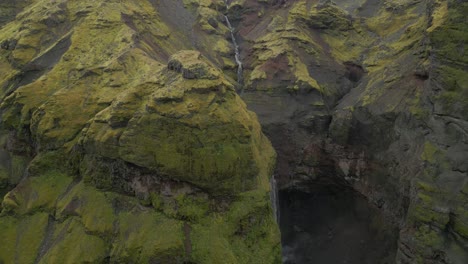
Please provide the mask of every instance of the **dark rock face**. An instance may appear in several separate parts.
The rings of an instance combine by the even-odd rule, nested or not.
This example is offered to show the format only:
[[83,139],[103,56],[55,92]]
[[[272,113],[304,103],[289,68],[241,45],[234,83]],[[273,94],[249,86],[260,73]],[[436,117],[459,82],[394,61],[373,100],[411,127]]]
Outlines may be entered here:
[[385,220],[379,209],[369,204],[364,197],[354,191],[334,185],[323,185],[312,188],[307,192],[292,190],[285,190],[280,192],[280,226],[282,233],[283,259],[284,263],[304,264],[309,263],[325,264],[332,263],[367,264],[377,263],[388,264],[394,262],[397,249],[398,229],[394,226],[385,225]]
[[[466,191],[468,179],[463,160],[467,160],[467,122],[466,108],[468,86],[465,44],[467,40],[466,22],[459,13],[467,11],[466,3],[457,2],[459,8],[454,8],[455,1],[407,1],[396,3],[389,1],[364,1],[360,3],[349,1],[334,1],[316,5],[310,1],[294,1],[282,3],[281,7],[270,7],[266,13],[275,18],[267,22],[260,18],[256,20],[252,8],[263,8],[253,1],[247,1],[239,33],[244,38],[243,49],[247,51],[245,67],[252,70],[249,86],[243,98],[258,115],[265,132],[272,142],[278,154],[276,173],[280,188],[306,190],[314,185],[328,186],[338,182],[364,195],[369,203],[380,211],[388,226],[398,226],[400,233],[396,257],[391,263],[467,263],[468,246],[466,231]],[[318,82],[319,89],[302,89],[298,72],[300,62],[304,63],[308,74]],[[272,70],[282,56],[288,57],[286,69],[272,75]]]

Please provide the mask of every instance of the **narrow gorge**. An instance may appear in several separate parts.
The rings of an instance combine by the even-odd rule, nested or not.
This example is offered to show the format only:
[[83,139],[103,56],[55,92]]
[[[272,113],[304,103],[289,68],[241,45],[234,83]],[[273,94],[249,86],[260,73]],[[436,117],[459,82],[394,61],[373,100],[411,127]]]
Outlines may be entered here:
[[[234,49],[234,58],[237,65],[237,80],[238,84],[242,87],[243,85],[243,66],[242,62],[240,58],[240,53],[239,46],[237,42],[235,34],[235,30],[232,26],[230,21],[227,15],[224,15],[224,16],[226,23],[231,35],[231,39]],[[229,5],[227,1],[228,0],[225,0],[226,8],[227,12],[229,9]]]
[[110,0],[4,0],[0,8],[0,263],[85,263],[310,264],[468,264],[468,52],[468,0],[150,0],[132,1]]

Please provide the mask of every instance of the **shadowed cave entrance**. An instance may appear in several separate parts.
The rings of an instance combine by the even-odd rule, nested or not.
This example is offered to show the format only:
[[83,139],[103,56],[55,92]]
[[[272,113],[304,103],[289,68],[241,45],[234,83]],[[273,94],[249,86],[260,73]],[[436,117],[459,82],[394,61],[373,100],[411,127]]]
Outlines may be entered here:
[[394,263],[397,247],[398,229],[386,224],[383,217],[378,209],[369,204],[365,198],[350,188],[324,185],[325,186],[314,186],[306,192],[294,189],[279,190],[279,221],[282,239],[283,263],[288,264],[301,264],[305,263],[322,264],[378,264]]

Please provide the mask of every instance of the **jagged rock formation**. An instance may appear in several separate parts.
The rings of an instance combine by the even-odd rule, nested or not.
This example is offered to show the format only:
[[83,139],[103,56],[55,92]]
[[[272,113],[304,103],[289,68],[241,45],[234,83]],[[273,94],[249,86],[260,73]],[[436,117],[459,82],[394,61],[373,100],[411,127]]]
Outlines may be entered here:
[[[3,198],[0,220],[0,262],[11,263],[139,262],[144,263],[280,263],[279,233],[269,203],[269,178],[274,168],[280,188],[297,188],[310,192],[321,186],[346,186],[360,193],[385,216],[385,222],[400,229],[395,263],[466,263],[468,259],[468,185],[467,168],[468,56],[466,52],[468,2],[458,0],[402,0],[398,1],[358,0],[314,1],[240,0],[228,1],[228,11],[223,0],[67,1],[30,0],[26,1],[4,1],[0,6],[0,89],[1,104],[0,194]],[[235,28],[243,66],[244,93],[241,98],[234,90],[237,68],[229,29],[225,24],[225,13]]]

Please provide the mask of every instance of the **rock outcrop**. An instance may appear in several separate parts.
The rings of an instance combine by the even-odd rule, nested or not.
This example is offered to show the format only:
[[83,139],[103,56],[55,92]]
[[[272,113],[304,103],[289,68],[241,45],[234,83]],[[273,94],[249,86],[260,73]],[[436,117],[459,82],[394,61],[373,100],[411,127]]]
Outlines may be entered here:
[[171,31],[169,21],[162,21],[157,2],[124,3],[119,1],[35,1],[0,29],[1,48],[1,142],[0,185],[2,197],[0,223],[0,262],[11,263],[250,263],[280,262],[280,239],[269,201],[269,180],[273,172],[275,153],[268,139],[263,135],[255,114],[249,111],[217,64],[209,60],[198,51],[188,50]]

